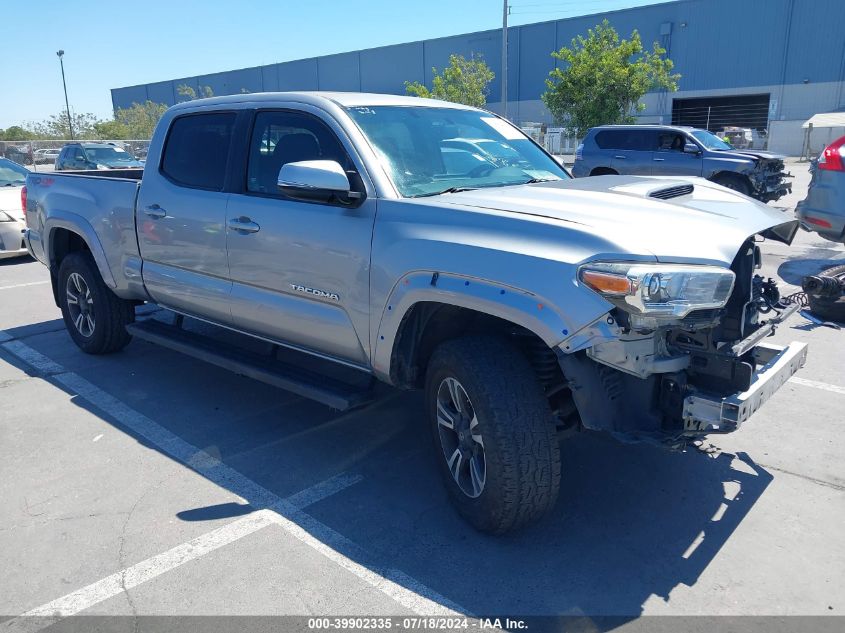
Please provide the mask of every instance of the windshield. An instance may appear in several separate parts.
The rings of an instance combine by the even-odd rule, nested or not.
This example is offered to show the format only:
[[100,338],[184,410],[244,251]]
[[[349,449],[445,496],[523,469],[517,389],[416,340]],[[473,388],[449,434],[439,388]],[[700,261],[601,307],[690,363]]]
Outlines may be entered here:
[[26,176],[30,173],[26,169],[7,159],[0,159],[0,187],[7,186],[21,186],[25,184]]
[[109,165],[130,162],[135,162],[134,157],[120,148],[110,147],[89,147],[84,149],[86,156],[92,162]]
[[407,197],[426,196],[456,190],[513,185],[539,181],[569,179],[568,175],[562,167],[519,130],[503,120],[484,112],[449,108],[405,106],[368,106],[347,108],[348,113],[360,128],[378,154],[387,172],[401,195]]
[[729,150],[733,149],[731,145],[727,143],[709,131],[703,130],[696,130],[692,132],[692,135],[708,149],[715,150]]

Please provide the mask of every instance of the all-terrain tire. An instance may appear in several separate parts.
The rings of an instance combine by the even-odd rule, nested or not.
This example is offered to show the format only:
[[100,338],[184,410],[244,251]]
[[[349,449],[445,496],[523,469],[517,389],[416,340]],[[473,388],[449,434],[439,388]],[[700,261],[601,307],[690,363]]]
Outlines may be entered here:
[[[435,455],[451,500],[460,514],[479,531],[500,535],[518,529],[540,518],[554,506],[559,492],[561,473],[560,451],[553,415],[540,383],[527,359],[505,339],[493,336],[477,336],[446,341],[434,351],[427,368],[425,393],[427,413],[433,434]],[[477,419],[477,431],[483,439],[486,479],[481,493],[474,498],[463,491],[450,469],[438,419],[438,392],[448,379],[457,380],[471,403],[468,408]]]
[[[62,261],[58,275],[58,296],[64,322],[71,337],[79,348],[89,354],[107,354],[120,350],[130,342],[131,336],[126,329],[126,325],[134,321],[135,314],[133,304],[116,296],[105,284],[90,253],[81,251],[69,253]],[[86,304],[86,313],[80,321],[82,329],[75,323],[79,317],[79,300],[75,305],[72,301],[80,295],[89,297],[90,305]]]

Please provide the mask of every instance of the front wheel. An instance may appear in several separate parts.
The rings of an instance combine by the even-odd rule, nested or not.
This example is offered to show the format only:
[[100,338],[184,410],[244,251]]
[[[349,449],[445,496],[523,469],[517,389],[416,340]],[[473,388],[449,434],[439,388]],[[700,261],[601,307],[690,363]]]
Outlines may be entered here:
[[554,506],[560,485],[560,453],[552,411],[532,368],[524,356],[504,339],[493,337],[468,337],[443,343],[435,351],[428,365],[426,381],[426,401],[439,467],[451,500],[460,514],[479,531],[502,534],[519,528],[541,517]]
[[134,307],[132,303],[116,296],[104,283],[93,259],[88,252],[74,252],[67,255],[62,261],[59,269],[58,282],[59,301],[66,328],[77,346],[85,352],[91,354],[105,354],[120,350],[132,339],[126,329],[126,325],[134,321]]
[[752,192],[752,188],[750,183],[746,177],[736,174],[726,173],[728,174],[720,174],[714,178],[714,182],[718,184],[748,196],[751,196]]

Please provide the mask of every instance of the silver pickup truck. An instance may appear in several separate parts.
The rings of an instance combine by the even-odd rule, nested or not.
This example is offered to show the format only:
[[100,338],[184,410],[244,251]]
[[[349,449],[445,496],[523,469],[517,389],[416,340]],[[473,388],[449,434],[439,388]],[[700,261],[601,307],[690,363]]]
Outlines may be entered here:
[[[783,348],[762,342],[791,311],[779,305],[776,285],[754,273],[760,267],[759,239],[790,243],[799,225],[792,217],[704,179],[607,176],[574,180],[553,158],[509,122],[490,113],[455,104],[397,96],[329,93],[266,93],[216,98],[177,105],[168,110],[155,131],[144,170],[29,175],[25,190],[28,250],[50,269],[54,296],[73,341],[85,352],[99,354],[121,350],[133,336],[165,345],[344,410],[368,401],[372,378],[401,389],[424,388],[427,420],[446,487],[458,511],[479,530],[501,534],[538,518],[555,503],[561,477],[559,437],[576,429],[607,431],[629,438],[673,443],[736,430],[804,363],[807,347],[797,342]],[[238,350],[187,326],[197,319],[265,342],[274,350],[312,360],[298,365],[248,349]],[[135,320],[135,307],[147,301],[175,313],[172,324],[158,319]],[[368,379],[356,382],[340,377],[339,369]]]

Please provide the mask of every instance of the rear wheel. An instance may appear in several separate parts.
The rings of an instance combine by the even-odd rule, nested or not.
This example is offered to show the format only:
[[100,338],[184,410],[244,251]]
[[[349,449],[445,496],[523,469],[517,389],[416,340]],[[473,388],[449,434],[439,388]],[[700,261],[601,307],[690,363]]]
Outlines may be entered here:
[[618,172],[610,168],[604,167],[599,167],[591,170],[590,176],[609,175],[618,175]]
[[736,174],[727,173],[716,175],[716,177],[712,180],[716,183],[743,194],[749,196],[752,194],[752,188],[747,178]]
[[119,298],[106,286],[101,277],[92,256],[86,252],[74,252],[67,255],[61,262],[58,278],[59,301],[64,322],[71,337],[79,348],[90,354],[104,354],[120,350],[132,339],[126,329],[126,325],[134,321],[134,305],[130,302]]
[[426,381],[426,401],[438,464],[452,503],[463,517],[478,530],[499,535],[517,529],[539,518],[554,506],[560,485],[560,453],[552,411],[531,366],[522,354],[503,339],[492,337],[469,337],[445,342],[436,349],[428,365]]

